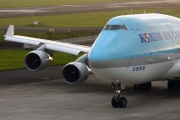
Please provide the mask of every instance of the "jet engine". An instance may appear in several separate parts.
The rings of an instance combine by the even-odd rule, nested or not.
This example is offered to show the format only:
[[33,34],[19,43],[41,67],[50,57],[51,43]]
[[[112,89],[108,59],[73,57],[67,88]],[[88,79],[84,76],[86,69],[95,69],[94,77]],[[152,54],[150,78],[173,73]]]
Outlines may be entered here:
[[28,69],[32,71],[36,71],[44,69],[48,67],[52,60],[52,59],[49,54],[43,51],[40,51],[37,50],[30,52],[26,55],[25,60],[25,64],[27,68]]
[[72,62],[64,66],[62,71],[62,75],[65,81],[69,84],[74,84],[76,83],[85,81],[88,77],[89,75],[88,67],[83,63],[79,62]]

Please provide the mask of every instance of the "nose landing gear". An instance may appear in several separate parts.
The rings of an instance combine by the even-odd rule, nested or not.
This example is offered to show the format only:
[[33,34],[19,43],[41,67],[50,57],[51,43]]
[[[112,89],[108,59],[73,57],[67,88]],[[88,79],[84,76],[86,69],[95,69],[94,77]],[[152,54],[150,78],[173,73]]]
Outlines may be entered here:
[[118,108],[125,108],[127,105],[127,99],[125,97],[121,97],[120,95],[121,91],[125,89],[125,84],[118,83],[118,80],[117,83],[112,82],[111,86],[112,84],[112,88],[116,88],[116,92],[118,95],[113,97],[111,101],[111,103],[112,107],[116,108],[120,107]]

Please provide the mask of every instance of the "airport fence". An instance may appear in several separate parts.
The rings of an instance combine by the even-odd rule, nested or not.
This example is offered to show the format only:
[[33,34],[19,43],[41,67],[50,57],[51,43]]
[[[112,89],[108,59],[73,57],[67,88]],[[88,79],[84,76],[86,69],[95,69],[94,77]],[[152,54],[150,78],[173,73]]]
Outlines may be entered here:
[[[62,41],[66,42],[71,41],[72,43],[80,41],[81,41],[81,44],[83,40],[83,45],[87,40],[91,39],[91,35],[93,40],[95,35],[95,39],[96,37],[100,32],[103,29],[101,28],[58,28],[54,29],[44,28],[37,28],[39,29],[31,28],[32,29],[28,28],[29,29],[22,28],[24,29],[19,29],[15,30],[15,34],[20,35],[32,37],[45,39],[54,40]],[[23,48],[23,44],[10,42],[7,42],[3,40],[4,38],[3,36],[5,35],[7,28],[3,28],[5,29],[0,29],[0,49],[15,48]],[[90,42],[88,41],[87,41],[88,43]]]
[[[57,28],[53,29],[49,28],[37,28],[39,29],[35,28],[31,27],[32,28],[26,27],[26,29],[24,28],[15,29],[15,34],[20,35],[26,36],[39,38],[53,40],[67,39],[72,38],[76,38],[80,37],[91,36],[98,35],[102,29],[103,28]],[[0,41],[3,41],[3,36],[5,35],[7,28],[3,28],[5,29],[0,29]]]

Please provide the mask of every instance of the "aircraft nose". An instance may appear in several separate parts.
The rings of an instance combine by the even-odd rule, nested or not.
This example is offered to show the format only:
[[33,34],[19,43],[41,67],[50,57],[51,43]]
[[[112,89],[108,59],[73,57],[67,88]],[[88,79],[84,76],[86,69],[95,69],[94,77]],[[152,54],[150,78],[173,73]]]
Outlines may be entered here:
[[114,42],[113,42],[115,38],[115,36],[111,33],[103,33],[99,35],[92,47],[88,57],[89,57],[89,60],[99,60],[110,59],[112,56],[113,51],[115,51],[115,47],[114,47],[116,43]]

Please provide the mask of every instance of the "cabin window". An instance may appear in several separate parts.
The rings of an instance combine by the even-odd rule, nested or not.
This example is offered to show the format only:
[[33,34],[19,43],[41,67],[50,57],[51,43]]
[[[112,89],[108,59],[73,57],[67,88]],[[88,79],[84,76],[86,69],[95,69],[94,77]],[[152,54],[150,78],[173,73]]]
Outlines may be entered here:
[[121,30],[119,29],[123,30],[127,30],[126,26],[124,25],[106,25],[103,30]]

